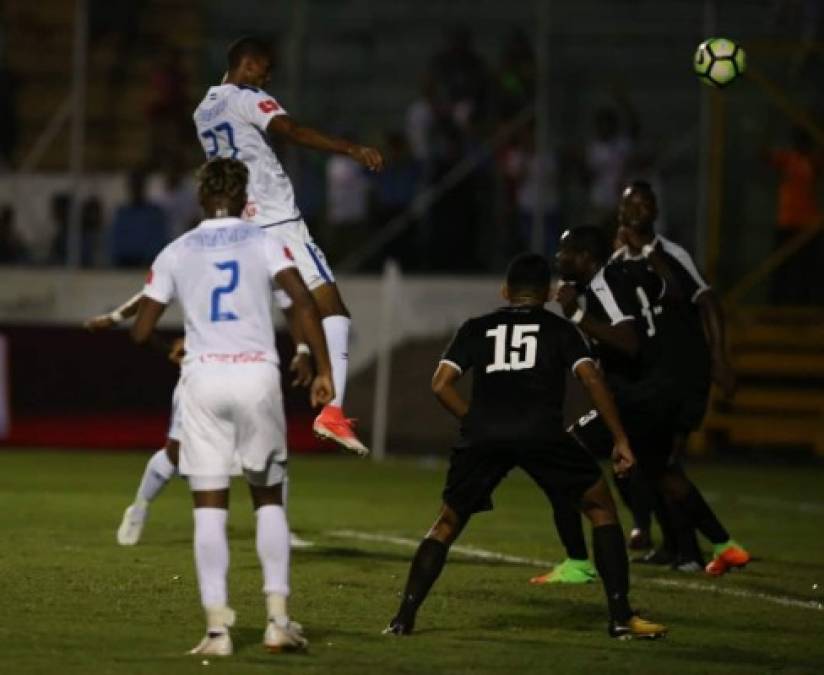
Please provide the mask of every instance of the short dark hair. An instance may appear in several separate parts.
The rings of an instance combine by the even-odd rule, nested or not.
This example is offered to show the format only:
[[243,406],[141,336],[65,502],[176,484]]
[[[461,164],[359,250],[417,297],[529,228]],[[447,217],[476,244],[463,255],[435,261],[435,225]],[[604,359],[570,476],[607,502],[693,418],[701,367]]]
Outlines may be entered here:
[[509,263],[506,274],[506,285],[510,290],[519,291],[542,291],[549,286],[551,279],[551,267],[547,258],[539,254],[531,253],[524,253],[517,256]]
[[634,192],[642,193],[645,197],[651,201],[657,211],[657,198],[651,184],[644,180],[634,180],[626,186],[625,190],[630,190]]
[[251,56],[257,58],[265,58],[272,60],[272,51],[269,43],[261,37],[253,36],[243,36],[231,44],[227,51],[227,65],[230,70],[237,68],[244,57]]
[[221,196],[234,200],[242,198],[246,193],[249,172],[247,166],[239,160],[218,157],[210,160],[201,166],[197,173],[198,191],[201,200]]
[[571,228],[566,232],[561,241],[561,246],[569,249],[575,252],[587,252],[599,263],[603,264],[608,260],[612,253],[612,249],[606,234],[602,228],[596,226],[588,225]]

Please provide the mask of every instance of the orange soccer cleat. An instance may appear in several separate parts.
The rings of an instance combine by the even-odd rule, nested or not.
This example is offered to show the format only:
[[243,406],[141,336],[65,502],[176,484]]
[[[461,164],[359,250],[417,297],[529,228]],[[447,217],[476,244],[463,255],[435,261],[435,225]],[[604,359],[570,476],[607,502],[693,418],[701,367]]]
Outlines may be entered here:
[[369,454],[369,450],[358,438],[354,432],[353,427],[354,420],[345,417],[341,407],[327,404],[313,422],[313,430],[316,435],[321,438],[334,441],[340,445],[346,450],[360,456],[365,456]]
[[751,560],[749,553],[734,540],[730,540],[722,544],[715,545],[714,550],[714,558],[706,565],[705,570],[707,574],[714,576],[721,576],[732,569],[745,567]]

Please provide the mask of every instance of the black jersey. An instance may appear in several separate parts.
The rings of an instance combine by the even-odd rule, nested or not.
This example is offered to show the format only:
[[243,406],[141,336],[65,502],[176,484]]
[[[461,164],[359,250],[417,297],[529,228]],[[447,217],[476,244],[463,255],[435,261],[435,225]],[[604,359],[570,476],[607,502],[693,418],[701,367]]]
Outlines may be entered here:
[[[595,318],[612,326],[630,321],[636,327],[639,307],[633,286],[622,270],[616,267],[605,266],[596,273],[585,289],[583,295],[583,309]],[[590,342],[602,368],[610,381],[636,381],[641,377],[642,371],[639,358],[630,356],[625,352],[590,337]]]
[[562,410],[565,393],[567,369],[573,369],[581,361],[591,358],[589,348],[581,335],[572,324],[541,307],[505,307],[483,316],[471,319],[462,325],[444,354],[443,361],[463,372],[473,369],[472,396],[469,411],[462,424],[462,445],[481,446],[541,446],[564,437]]
[[677,378],[682,384],[703,383],[709,380],[709,352],[700,313],[694,301],[709,287],[700,275],[688,253],[681,247],[660,236],[654,245],[663,256],[676,279],[682,294],[687,297],[681,299],[666,293],[666,285],[644,257],[632,257],[626,248],[620,250],[612,259],[609,266],[618,268],[624,275],[628,284],[634,287],[640,305],[639,328],[643,338],[641,354],[645,374],[656,373],[658,377]]

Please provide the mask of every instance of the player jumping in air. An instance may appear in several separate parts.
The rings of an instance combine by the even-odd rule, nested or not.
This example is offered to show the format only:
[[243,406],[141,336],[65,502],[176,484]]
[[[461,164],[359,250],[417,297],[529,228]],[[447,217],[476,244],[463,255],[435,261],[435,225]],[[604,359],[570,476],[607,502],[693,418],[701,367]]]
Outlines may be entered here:
[[283,505],[283,484],[286,473],[285,423],[272,324],[271,294],[274,285],[290,298],[294,313],[316,360],[317,374],[311,386],[312,405],[327,403],[334,395],[328,351],[316,304],[291,259],[288,247],[275,235],[267,236],[260,228],[239,218],[246,201],[247,167],[237,160],[218,158],[206,163],[199,173],[199,197],[208,219],[166,247],[153,263],[132,330],[135,342],[146,343],[170,301],[181,302],[185,328],[185,355],[182,365],[180,401],[185,421],[180,448],[180,470],[189,480],[194,502],[194,544],[196,569],[208,632],[191,654],[229,656],[233,650],[229,629],[234,622],[234,612],[229,608],[227,582],[229,560],[226,530],[230,475],[237,456],[248,482],[257,518],[256,545],[263,573],[268,621],[262,642],[269,651],[303,648],[307,643],[300,626],[289,620],[287,609],[289,558],[289,529]]
[[[550,286],[550,264],[540,255],[528,254],[517,257],[509,266],[504,291],[507,306],[484,316],[471,319],[461,326],[434,374],[432,388],[440,403],[461,421],[462,435],[451,456],[440,513],[413,558],[400,608],[384,632],[397,635],[411,634],[420,607],[443,568],[449,549],[474,513],[492,509],[491,494],[512,468],[522,467],[555,504],[565,500],[582,511],[591,522],[596,566],[606,593],[609,612],[609,635],[620,639],[663,637],[667,628],[640,618],[630,608],[628,564],[623,535],[612,496],[595,459],[563,430],[562,408],[565,392],[565,372],[569,369],[581,380],[607,424],[614,440],[613,459],[616,472],[625,473],[635,461],[611,396],[584,340],[570,323],[544,309]],[[463,400],[454,384],[471,368],[474,372],[471,404]]]
[[263,40],[245,36],[232,44],[227,53],[227,71],[222,84],[210,88],[194,113],[194,120],[200,142],[208,157],[226,157],[243,161],[249,168],[248,200],[242,217],[257,224],[267,232],[277,233],[286,243],[303,278],[313,295],[320,311],[331,358],[336,395],[314,420],[313,429],[317,435],[335,441],[351,452],[367,455],[368,450],[356,436],[342,409],[346,383],[350,317],[323,253],[313,240],[296,205],[292,185],[270,144],[270,136],[313,149],[347,155],[372,171],[381,171],[384,160],[378,150],[330,136],[295,121],[273,97],[263,90],[269,80],[273,62],[269,46]]

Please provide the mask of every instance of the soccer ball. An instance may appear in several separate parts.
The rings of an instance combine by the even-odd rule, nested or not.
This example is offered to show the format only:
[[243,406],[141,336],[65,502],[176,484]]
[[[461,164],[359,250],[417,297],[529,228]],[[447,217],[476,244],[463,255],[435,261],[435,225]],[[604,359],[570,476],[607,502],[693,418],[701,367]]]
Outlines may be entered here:
[[711,38],[700,44],[696,50],[693,63],[694,69],[701,81],[710,86],[723,87],[731,83],[746,70],[746,55],[743,49],[731,40],[723,38]]

